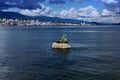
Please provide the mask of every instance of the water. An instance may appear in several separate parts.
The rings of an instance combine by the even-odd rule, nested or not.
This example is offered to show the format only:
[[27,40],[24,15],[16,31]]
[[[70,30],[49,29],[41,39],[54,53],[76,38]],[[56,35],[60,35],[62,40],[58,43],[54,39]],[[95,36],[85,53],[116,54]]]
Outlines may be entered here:
[[[87,26],[83,27],[77,26],[31,26],[30,27],[26,26],[18,26],[20,27],[14,26],[0,26],[0,80],[120,80],[120,27],[116,26],[91,26],[93,27]],[[52,42],[62,36],[64,33],[66,34],[70,44],[71,44],[72,48],[67,50],[55,50],[51,48],[51,46]]]

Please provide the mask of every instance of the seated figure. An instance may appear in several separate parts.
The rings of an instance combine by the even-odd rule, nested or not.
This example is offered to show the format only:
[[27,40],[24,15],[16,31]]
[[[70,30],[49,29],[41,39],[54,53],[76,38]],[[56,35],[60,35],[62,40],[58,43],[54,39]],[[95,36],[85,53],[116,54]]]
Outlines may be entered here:
[[61,39],[56,40],[55,42],[60,43],[68,43],[67,39],[65,34],[64,34]]

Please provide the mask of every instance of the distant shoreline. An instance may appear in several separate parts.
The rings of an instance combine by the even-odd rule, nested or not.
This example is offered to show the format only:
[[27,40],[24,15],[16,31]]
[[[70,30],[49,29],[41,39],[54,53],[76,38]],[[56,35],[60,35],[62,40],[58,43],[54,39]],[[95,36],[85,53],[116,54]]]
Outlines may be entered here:
[[[70,26],[75,26],[88,27],[86,26],[90,27],[95,26],[93,27],[98,26],[111,26],[115,24],[110,24],[108,25],[0,25],[0,27],[3,26],[11,26],[9,27],[15,26],[19,27],[24,26],[28,27],[39,26],[65,26],[69,27]],[[120,25],[116,25],[114,26],[118,26]]]

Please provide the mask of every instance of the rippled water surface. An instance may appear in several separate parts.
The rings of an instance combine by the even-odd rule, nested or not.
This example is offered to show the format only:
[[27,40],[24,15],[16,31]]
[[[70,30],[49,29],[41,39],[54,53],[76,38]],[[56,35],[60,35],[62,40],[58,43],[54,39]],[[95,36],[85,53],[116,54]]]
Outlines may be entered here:
[[[0,26],[0,80],[120,80],[120,27],[118,26],[91,26],[93,27],[87,26],[83,27],[77,26],[29,26],[31,27],[25,26]],[[67,50],[56,50],[51,48],[51,46],[52,42],[62,36],[64,33],[66,34],[70,44],[71,44],[72,48]]]

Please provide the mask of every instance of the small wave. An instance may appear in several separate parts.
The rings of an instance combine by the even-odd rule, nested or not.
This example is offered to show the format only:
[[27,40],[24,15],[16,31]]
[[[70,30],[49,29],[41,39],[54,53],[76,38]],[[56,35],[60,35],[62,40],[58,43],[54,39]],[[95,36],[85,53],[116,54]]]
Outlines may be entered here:
[[71,46],[74,48],[78,48],[82,47],[80,48],[84,47],[82,48],[88,47],[92,47],[97,45],[92,45],[84,44],[72,43],[71,42]]

